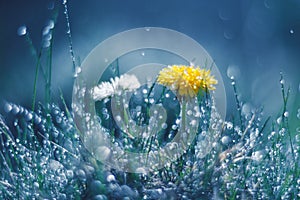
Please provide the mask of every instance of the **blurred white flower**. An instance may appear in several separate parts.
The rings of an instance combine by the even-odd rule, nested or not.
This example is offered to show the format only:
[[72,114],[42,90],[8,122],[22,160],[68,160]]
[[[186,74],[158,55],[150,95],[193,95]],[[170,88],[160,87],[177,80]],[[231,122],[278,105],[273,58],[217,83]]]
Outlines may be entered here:
[[94,100],[101,100],[105,98],[113,95],[114,93],[114,89],[113,84],[112,84],[109,82],[102,82],[102,83],[96,86],[92,89],[92,96]]
[[92,96],[94,100],[101,100],[108,97],[112,96],[122,91],[129,90],[127,91],[132,91],[140,87],[140,84],[138,80],[135,75],[124,74],[119,77],[112,78],[111,77],[110,82],[102,82],[98,85],[93,88],[92,91]]

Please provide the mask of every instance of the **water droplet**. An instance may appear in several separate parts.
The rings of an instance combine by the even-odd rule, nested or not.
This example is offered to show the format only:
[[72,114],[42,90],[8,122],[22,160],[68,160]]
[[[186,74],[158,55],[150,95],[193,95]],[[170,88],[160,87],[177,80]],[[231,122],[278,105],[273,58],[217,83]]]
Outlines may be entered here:
[[141,55],[144,56],[145,56],[145,52],[142,52]]
[[280,116],[279,118],[277,118],[276,122],[278,122],[276,123],[280,125],[282,121],[282,118]]
[[148,33],[151,29],[149,27],[146,27],[145,29]]
[[82,180],[86,180],[86,172],[85,174],[84,170],[81,169],[76,172],[76,173],[79,179]]
[[117,121],[121,121],[122,119],[120,115],[116,115],[118,116],[115,116],[116,120]]
[[224,31],[224,35],[223,33],[225,39],[230,40],[234,38],[234,33],[232,31],[228,30],[229,31]]
[[51,43],[49,40],[45,40],[43,43],[43,47],[46,48],[48,48],[51,44]]
[[192,113],[192,110],[188,110],[187,113],[187,115],[192,115],[193,111]]
[[14,105],[12,108],[12,113],[15,115],[19,113],[20,109],[18,106]]
[[33,116],[32,113],[28,113],[25,117],[25,120],[28,121],[32,120]]
[[229,144],[230,140],[230,137],[228,136],[223,136],[221,140],[221,142],[225,145]]
[[81,73],[82,70],[81,67],[77,66],[75,69],[75,73],[77,73],[77,74]]
[[162,129],[166,129],[168,127],[167,123],[163,123],[162,125]]
[[294,30],[292,28],[290,31],[290,34],[294,34]]
[[143,94],[147,94],[148,90],[147,92],[147,89],[144,89],[142,90]]
[[8,113],[9,112],[12,110],[12,105],[9,103],[5,103],[4,107],[4,111]]
[[300,132],[300,127],[297,127],[296,130],[299,134]]
[[110,174],[111,175],[108,175],[106,179],[108,183],[109,182],[115,182],[116,180],[114,175]]
[[226,128],[229,130],[231,130],[233,128],[233,124],[231,122],[227,122],[226,124]]
[[280,84],[284,85],[285,84],[285,80],[283,79],[281,79],[280,82]]
[[49,35],[50,30],[47,25],[43,30],[42,33],[43,36],[47,35],[48,33]]
[[18,35],[21,36],[25,35],[27,32],[27,27],[24,25],[23,25],[19,27],[17,31]]
[[47,24],[47,26],[49,29],[53,29],[55,24],[54,25],[54,21],[53,20],[49,20]]
[[197,121],[196,120],[192,120],[190,123],[191,126],[195,127],[197,125]]
[[235,65],[229,65],[227,69],[227,74],[228,78],[233,79],[237,78],[238,76],[239,78],[240,72],[239,67]]
[[35,116],[35,123],[38,124],[42,121],[40,117],[39,116]]
[[169,98],[170,96],[170,94],[168,93],[164,95],[166,96],[164,97]]
[[63,1],[64,6],[67,2],[67,0],[63,0]]
[[262,151],[255,151],[257,152],[253,152],[251,158],[256,161],[258,162],[262,160],[263,156],[264,155]]
[[289,115],[288,111],[284,112],[284,117],[288,117]]

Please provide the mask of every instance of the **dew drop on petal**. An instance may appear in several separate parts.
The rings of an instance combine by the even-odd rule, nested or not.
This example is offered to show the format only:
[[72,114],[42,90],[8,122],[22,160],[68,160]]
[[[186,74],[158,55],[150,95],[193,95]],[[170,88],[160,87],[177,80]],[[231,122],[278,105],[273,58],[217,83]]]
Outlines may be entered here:
[[27,28],[24,24],[23,26],[20,26],[17,31],[18,35],[21,36],[25,35],[27,32]]

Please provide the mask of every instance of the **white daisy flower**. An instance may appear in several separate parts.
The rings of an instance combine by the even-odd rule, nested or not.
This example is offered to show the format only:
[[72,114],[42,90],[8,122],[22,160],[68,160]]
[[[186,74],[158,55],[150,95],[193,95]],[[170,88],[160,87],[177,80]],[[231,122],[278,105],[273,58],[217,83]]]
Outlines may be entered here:
[[140,84],[138,80],[135,75],[124,74],[119,77],[112,78],[111,77],[110,82],[102,82],[98,85],[93,88],[91,94],[92,92],[92,96],[95,101],[104,99],[105,98],[112,96],[122,91],[129,90],[127,91],[132,91],[140,87]]

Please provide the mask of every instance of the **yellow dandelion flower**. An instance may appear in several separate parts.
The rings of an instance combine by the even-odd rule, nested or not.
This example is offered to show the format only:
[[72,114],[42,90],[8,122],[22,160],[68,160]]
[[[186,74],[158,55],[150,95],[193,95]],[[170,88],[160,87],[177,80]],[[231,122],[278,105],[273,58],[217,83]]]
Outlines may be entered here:
[[210,70],[202,69],[198,67],[181,65],[173,65],[163,69],[159,72],[158,79],[157,78],[158,83],[171,88],[171,89],[176,91],[180,96],[190,97],[194,97],[200,90],[204,91],[213,90],[216,88],[213,86],[217,84],[217,80],[210,74]]

